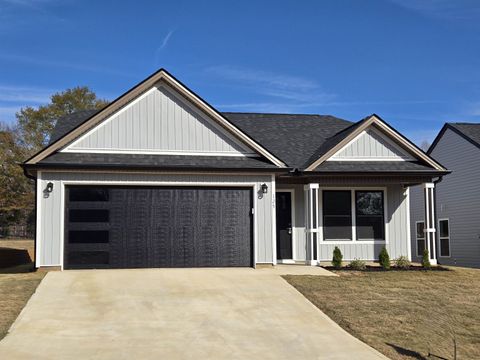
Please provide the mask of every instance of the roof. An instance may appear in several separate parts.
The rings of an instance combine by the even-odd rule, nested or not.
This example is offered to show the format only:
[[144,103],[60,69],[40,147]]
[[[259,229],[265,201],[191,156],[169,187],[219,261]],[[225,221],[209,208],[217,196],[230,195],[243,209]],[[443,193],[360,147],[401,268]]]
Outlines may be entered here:
[[[331,140],[347,134],[350,128],[353,129],[355,124],[349,121],[328,115],[287,114],[245,113],[223,112],[222,115],[260,144],[292,168],[304,168],[312,155],[318,153],[319,149],[325,149],[328,144],[334,145],[336,141]],[[58,120],[52,134],[51,143],[63,136],[95,114],[99,110],[86,110],[66,116]]]
[[447,129],[450,129],[474,145],[480,148],[480,123],[473,123],[457,122],[452,123],[446,123],[442,128],[430,147],[427,152],[427,154],[431,154],[431,153]]
[[161,82],[173,88],[204,113],[233,136],[253,149],[258,153],[279,167],[288,167],[281,160],[277,158],[226,119],[214,108],[164,69],[162,68],[143,80],[100,110],[79,124],[70,131],[52,142],[24,162],[25,166],[33,165],[62,148],[80,135],[93,128],[115,112],[121,109],[153,87]]
[[330,172],[347,173],[352,172],[356,173],[361,172],[371,172],[375,173],[380,172],[393,172],[397,173],[412,172],[437,172],[437,171],[428,166],[427,166],[415,161],[325,161],[315,169],[315,172]]
[[[291,168],[303,169],[331,149],[361,126],[368,118],[363,119],[355,123],[329,115],[291,114],[245,113],[225,112],[221,114],[274,155],[283,161]],[[189,167],[228,169],[276,169],[275,165],[261,158],[231,157],[225,158],[221,157],[191,156],[112,154],[56,153],[40,161],[38,165],[51,166],[67,166],[82,167],[99,166],[103,164],[108,167],[142,167],[184,168]],[[432,168],[417,162],[408,162],[326,161],[319,166],[313,171],[318,173],[329,172],[419,172],[432,171]],[[58,120],[53,132],[51,142],[55,141],[63,136],[95,114],[99,110],[86,110],[66,116]]]
[[58,152],[38,162],[38,166],[45,168],[46,167],[93,168],[91,167],[151,169],[153,168],[172,169],[194,168],[211,169],[226,169],[233,170],[237,169],[248,170],[261,170],[263,169],[274,170],[279,168],[265,159],[259,157],[231,156],[227,157],[217,156],[195,156],[173,155],[130,154],[76,153],[70,153]]

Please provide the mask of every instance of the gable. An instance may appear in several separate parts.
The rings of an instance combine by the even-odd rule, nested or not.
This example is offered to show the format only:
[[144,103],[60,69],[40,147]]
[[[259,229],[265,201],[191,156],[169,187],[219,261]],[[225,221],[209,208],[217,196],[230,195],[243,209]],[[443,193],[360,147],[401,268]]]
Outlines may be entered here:
[[141,153],[179,155],[255,156],[257,153],[237,139],[204,113],[198,109],[169,85],[161,81],[124,107],[111,115],[60,151],[63,152],[127,153]]
[[377,160],[390,161],[411,161],[415,160],[405,149],[395,142],[388,136],[372,125],[363,131],[326,161],[350,161],[354,160],[373,161]]

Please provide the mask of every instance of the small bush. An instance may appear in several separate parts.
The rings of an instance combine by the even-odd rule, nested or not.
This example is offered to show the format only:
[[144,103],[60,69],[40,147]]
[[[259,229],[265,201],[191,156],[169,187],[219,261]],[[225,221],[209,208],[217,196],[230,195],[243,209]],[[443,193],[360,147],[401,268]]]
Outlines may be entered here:
[[423,255],[422,258],[422,267],[426,269],[427,269],[431,268],[431,264],[429,260],[429,253],[427,249],[424,249]]
[[379,257],[379,262],[381,266],[384,270],[386,270],[390,269],[390,260],[388,252],[385,246],[384,246],[380,252]]
[[354,260],[350,262],[349,267],[354,270],[357,270],[362,271],[366,269],[366,262],[362,260],[358,259],[354,259]]
[[336,246],[333,252],[332,265],[334,268],[339,269],[342,267],[342,262],[343,256],[339,248]]
[[401,256],[394,260],[395,267],[405,270],[409,269],[411,265],[411,263],[406,256]]

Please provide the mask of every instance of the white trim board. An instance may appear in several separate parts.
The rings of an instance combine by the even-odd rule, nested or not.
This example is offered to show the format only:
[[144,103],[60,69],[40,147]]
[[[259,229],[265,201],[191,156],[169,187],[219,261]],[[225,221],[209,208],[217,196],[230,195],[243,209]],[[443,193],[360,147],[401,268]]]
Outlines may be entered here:
[[156,150],[134,149],[120,149],[98,148],[72,148],[72,149],[68,147],[60,151],[66,153],[90,153],[113,154],[136,154],[159,155],[172,155],[195,156],[209,156],[236,157],[261,157],[257,154],[243,153],[221,152],[210,152],[206,151],[202,152],[198,151],[196,152],[186,151],[176,150],[178,151],[162,150]]

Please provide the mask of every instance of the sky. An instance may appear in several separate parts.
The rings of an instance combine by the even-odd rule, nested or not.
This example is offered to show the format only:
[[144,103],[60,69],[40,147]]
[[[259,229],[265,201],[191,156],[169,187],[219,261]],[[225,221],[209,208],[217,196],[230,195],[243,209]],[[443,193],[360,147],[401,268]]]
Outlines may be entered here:
[[88,86],[102,98],[112,100],[160,68],[166,69],[219,111],[329,114],[355,122],[374,112],[416,143],[431,142],[445,122],[480,122],[480,0],[427,0],[301,1],[297,0],[253,1],[167,1],[0,0],[0,121],[14,123],[16,111],[25,106],[36,106],[47,103],[51,94],[76,86]]

